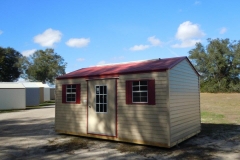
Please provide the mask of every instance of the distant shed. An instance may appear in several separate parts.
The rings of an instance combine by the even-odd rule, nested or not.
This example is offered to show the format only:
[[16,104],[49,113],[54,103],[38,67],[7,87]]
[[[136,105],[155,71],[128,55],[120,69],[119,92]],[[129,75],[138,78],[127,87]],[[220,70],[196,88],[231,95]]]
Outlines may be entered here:
[[42,103],[45,101],[50,101],[50,87],[46,84],[41,83],[43,82],[33,82],[40,87],[40,90],[42,88],[41,94],[42,94],[41,104]]
[[50,88],[50,98],[51,100],[55,100],[55,88]]
[[26,82],[28,83],[22,83],[26,89],[26,106],[39,106],[40,100],[40,87],[37,85],[31,82]]
[[199,75],[187,57],[170,58],[142,61],[83,68],[59,77],[56,80],[56,93],[55,128],[57,132],[62,133],[120,141],[151,145],[165,147],[171,147],[200,132],[201,128],[200,109]]
[[47,84],[43,84],[44,90],[44,101],[50,101],[50,88]]
[[20,83],[13,83],[3,82],[1,83],[0,84],[0,110],[4,110],[19,109],[25,109],[26,107],[26,91],[24,86]]

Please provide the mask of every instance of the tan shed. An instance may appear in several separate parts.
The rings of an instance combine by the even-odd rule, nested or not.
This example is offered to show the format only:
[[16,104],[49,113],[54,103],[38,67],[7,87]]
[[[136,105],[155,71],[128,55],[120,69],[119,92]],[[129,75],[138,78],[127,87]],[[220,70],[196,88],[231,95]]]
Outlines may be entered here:
[[56,132],[119,141],[165,147],[169,148],[200,132],[201,128],[200,115],[200,104],[199,75],[187,57],[178,57],[174,58],[159,59],[108,65],[85,68],[64,75],[57,78],[56,83],[56,100],[55,123]]
[[55,88],[50,88],[50,100],[55,100]]

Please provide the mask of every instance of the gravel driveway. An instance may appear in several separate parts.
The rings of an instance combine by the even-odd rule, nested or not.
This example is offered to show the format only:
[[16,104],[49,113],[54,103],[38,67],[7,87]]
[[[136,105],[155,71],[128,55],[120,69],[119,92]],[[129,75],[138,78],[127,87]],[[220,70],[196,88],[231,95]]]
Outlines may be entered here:
[[55,106],[49,106],[44,108],[19,111],[18,112],[4,113],[0,114],[0,160],[41,159],[55,159],[53,160],[62,159],[105,159],[109,160],[128,159],[206,159],[240,159],[240,125],[202,124],[202,132],[198,135],[170,149],[122,143],[74,136],[54,133],[54,124]]
[[[54,124],[55,106],[49,106],[44,108],[38,109],[34,109],[21,111],[8,113],[0,113],[0,159],[3,160],[26,159],[137,159],[142,159],[141,155],[130,153],[120,153],[116,148],[117,143],[92,139],[81,138],[73,136],[68,135],[64,135],[55,133],[54,128]],[[86,146],[91,145],[91,148]],[[82,144],[86,144],[85,145],[81,147]],[[71,148],[75,146],[75,148]]]

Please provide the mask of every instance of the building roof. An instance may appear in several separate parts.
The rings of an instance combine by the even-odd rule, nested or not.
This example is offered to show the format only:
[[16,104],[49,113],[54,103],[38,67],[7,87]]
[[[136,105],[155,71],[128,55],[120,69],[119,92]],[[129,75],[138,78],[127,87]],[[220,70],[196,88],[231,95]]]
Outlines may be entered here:
[[39,86],[33,82],[21,82],[25,87],[26,88],[39,88]]
[[[177,57],[173,58],[159,59],[134,62],[123,63],[119,64],[113,64],[100,66],[96,66],[85,68],[80,69],[69,73],[59,77],[58,76],[57,79],[80,78],[103,77],[110,76],[117,76],[123,74],[144,73],[148,72],[161,71],[165,71],[172,68],[173,67],[182,61],[186,59],[187,60],[191,63],[188,59],[187,57]],[[193,68],[196,72],[198,75],[198,73],[192,65]]]
[[18,89],[22,88],[25,89],[25,88],[22,83],[8,82],[1,82],[0,85],[0,89]]
[[40,87],[49,88],[51,88],[46,84],[41,83],[43,82],[32,82],[34,83],[38,86]]

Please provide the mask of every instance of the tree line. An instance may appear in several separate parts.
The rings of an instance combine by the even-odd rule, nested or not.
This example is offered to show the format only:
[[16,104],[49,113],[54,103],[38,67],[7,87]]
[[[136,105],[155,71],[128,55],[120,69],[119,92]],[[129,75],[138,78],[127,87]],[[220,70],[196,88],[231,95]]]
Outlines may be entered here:
[[[196,43],[195,48],[189,51],[189,58],[200,75],[200,86],[201,92],[211,92],[215,93],[220,92],[240,92],[240,41],[231,41],[228,39],[207,39],[208,43],[205,47],[200,43]],[[65,69],[67,64],[61,56],[55,53],[53,49],[37,50],[34,54],[27,57],[23,56],[22,54],[10,47],[6,48],[0,47],[0,81],[5,82],[10,82],[17,81],[19,77],[21,77],[26,80],[33,81],[40,81],[44,83],[54,83],[55,77],[65,74]]]
[[10,47],[6,48],[4,48],[0,47],[0,82],[13,82],[17,81],[20,77],[26,80],[31,81],[41,81],[39,82],[54,84],[54,82],[55,78],[61,75],[65,74],[65,69],[67,64],[61,56],[54,52],[54,49],[52,49],[38,50],[28,57],[23,56],[21,53]]
[[200,43],[196,43],[195,48],[189,51],[189,58],[192,62],[196,69],[200,75],[200,88],[202,92],[214,92],[212,93],[221,92],[240,92],[240,41],[231,41],[228,39],[208,39],[208,43],[205,47]]

